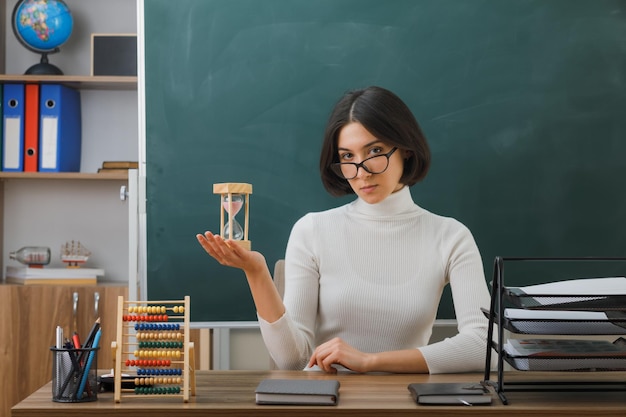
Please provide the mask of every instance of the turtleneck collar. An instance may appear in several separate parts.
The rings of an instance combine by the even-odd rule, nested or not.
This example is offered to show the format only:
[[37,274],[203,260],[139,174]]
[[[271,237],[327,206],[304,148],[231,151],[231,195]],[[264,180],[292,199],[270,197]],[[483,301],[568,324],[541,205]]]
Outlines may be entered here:
[[352,207],[356,213],[372,216],[393,216],[401,214],[413,213],[420,209],[414,202],[411,195],[409,186],[404,186],[403,188],[387,197],[387,198],[380,202],[375,204],[370,204],[359,198],[352,203]]

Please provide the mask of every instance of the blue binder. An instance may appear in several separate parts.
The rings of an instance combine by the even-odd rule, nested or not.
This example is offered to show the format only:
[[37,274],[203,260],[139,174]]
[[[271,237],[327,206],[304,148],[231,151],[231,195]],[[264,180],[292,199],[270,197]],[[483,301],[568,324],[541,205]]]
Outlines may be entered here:
[[23,171],[24,137],[24,84],[3,84],[3,108],[2,116],[3,120],[2,127],[3,131],[2,138],[2,170],[9,172],[19,172]]
[[[3,125],[4,127],[3,121],[4,117],[3,116],[3,110],[4,106],[3,99],[3,89],[4,91],[3,85],[0,85],[0,161],[2,160],[2,146],[4,134]],[[1,170],[2,165],[0,162],[0,170]]]
[[40,91],[40,121],[39,125],[40,135],[39,172],[79,172],[81,155],[81,104],[79,91],[59,84],[42,84]]

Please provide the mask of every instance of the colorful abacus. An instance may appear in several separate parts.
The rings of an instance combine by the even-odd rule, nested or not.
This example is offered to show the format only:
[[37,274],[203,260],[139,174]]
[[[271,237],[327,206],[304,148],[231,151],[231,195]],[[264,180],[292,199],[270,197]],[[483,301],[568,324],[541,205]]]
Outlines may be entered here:
[[[121,398],[127,396],[152,398],[154,396],[182,396],[184,402],[188,402],[190,394],[195,396],[195,382],[193,344],[189,339],[189,295],[183,301],[125,301],[122,295],[118,299],[118,321],[116,341],[112,342],[113,355],[115,362],[114,374],[115,380],[114,397],[116,402],[121,402]],[[135,389],[122,389],[122,374],[136,375],[134,382]]]

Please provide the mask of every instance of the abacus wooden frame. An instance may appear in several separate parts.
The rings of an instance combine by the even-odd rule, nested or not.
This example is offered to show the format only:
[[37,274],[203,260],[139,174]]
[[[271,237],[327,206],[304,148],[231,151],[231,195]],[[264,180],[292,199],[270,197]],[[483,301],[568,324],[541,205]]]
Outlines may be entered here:
[[196,396],[194,343],[190,341],[190,296],[185,296],[183,300],[136,301],[125,301],[123,296],[118,296],[117,329],[116,340],[111,343],[112,353],[115,362],[114,371],[114,401],[120,404],[122,397],[130,397],[127,395],[123,395],[122,383],[123,363],[123,355],[128,355],[131,353],[125,351],[131,343],[129,339],[135,337],[132,332],[124,333],[124,329],[125,325],[124,316],[125,311],[128,311],[128,306],[150,305],[179,304],[184,307],[183,322],[183,334],[184,338],[183,351],[183,388],[181,394],[173,394],[151,395],[142,396],[132,395],[136,398],[147,398],[151,399],[169,396],[182,396],[184,403],[189,402],[190,396]]

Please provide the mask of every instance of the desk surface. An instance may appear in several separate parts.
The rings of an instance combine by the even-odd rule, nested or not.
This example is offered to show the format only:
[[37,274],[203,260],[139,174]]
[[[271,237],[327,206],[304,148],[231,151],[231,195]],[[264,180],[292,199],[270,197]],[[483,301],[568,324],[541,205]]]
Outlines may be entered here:
[[[624,416],[626,412],[626,392],[549,392],[545,391],[519,392],[506,392],[510,405],[503,405],[494,393],[492,406],[417,406],[407,390],[407,384],[415,382],[479,382],[483,376],[479,374],[437,375],[391,374],[370,375],[352,374],[326,375],[318,372],[278,371],[198,371],[196,379],[197,388],[196,395],[186,404],[178,397],[168,398],[153,396],[123,397],[121,403],[115,404],[112,393],[100,393],[97,401],[89,403],[64,404],[51,401],[51,382],[45,385],[12,409],[12,417],[36,416],[67,417],[87,415],[91,417],[116,415],[137,417],[221,415],[238,416],[261,415],[269,416],[328,415],[349,416],[414,415],[443,416],[496,415],[545,417],[558,415],[577,416]],[[340,397],[338,406],[256,406],[254,389],[265,378],[322,379],[338,379],[340,383]],[[554,379],[554,373],[532,373],[534,380]],[[626,382],[626,373],[608,373],[610,380]],[[565,378],[575,382],[581,374],[568,374]],[[607,373],[603,373],[603,380],[607,380]],[[588,381],[589,373],[582,375]]]

